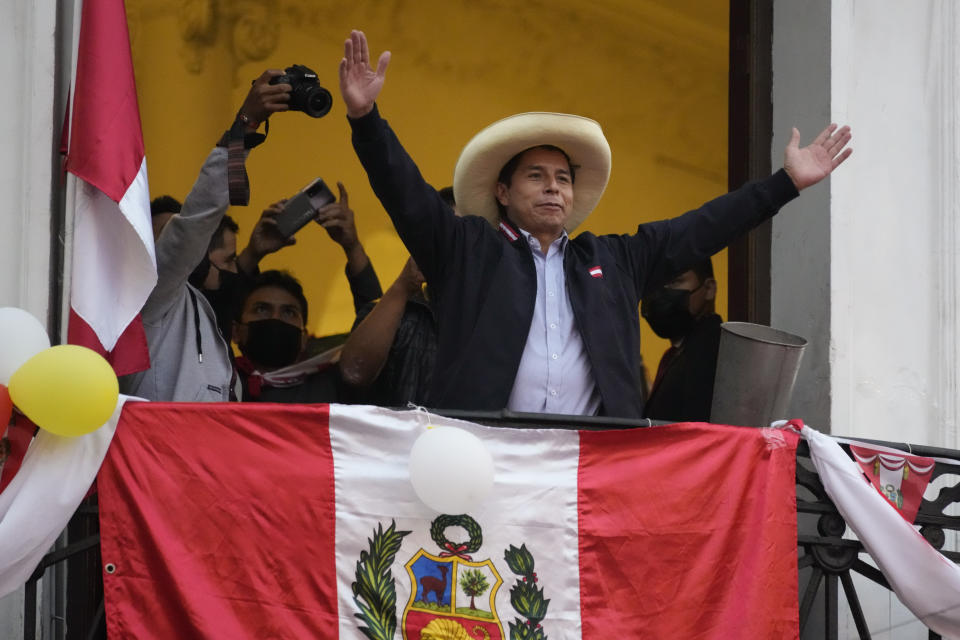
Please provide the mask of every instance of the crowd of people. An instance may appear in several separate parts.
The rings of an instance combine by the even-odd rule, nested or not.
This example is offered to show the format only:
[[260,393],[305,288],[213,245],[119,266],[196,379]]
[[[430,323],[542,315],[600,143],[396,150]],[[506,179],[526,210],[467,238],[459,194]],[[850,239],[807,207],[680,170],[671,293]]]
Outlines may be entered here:
[[[822,180],[849,156],[850,128],[830,125],[809,146],[801,147],[796,129],[785,151],[784,167],[765,180],[745,185],[677,218],[639,225],[632,234],[598,236],[588,232],[571,235],[599,203],[611,173],[611,151],[599,124],[584,117],[557,113],[526,113],[505,118],[481,130],[460,152],[452,186],[437,190],[426,182],[377,107],[391,54],[384,52],[373,67],[365,34],[355,30],[346,41],[338,75],[355,151],[375,192],[411,255],[401,273],[384,292],[357,233],[347,191],[339,184],[339,199],[314,211],[314,218],[346,253],[346,274],[354,299],[356,321],[346,341],[317,348],[307,341],[308,302],[296,277],[284,271],[258,269],[261,259],[295,242],[277,227],[285,200],[265,210],[239,254],[236,223],[226,214],[231,202],[243,202],[245,156],[265,139],[257,132],[270,116],[289,110],[290,84],[270,82],[283,72],[269,69],[255,80],[231,127],[206,159],[195,184],[182,203],[170,195],[152,201],[159,282],[142,310],[152,368],[120,380],[125,394],[166,401],[362,402],[402,408],[410,403],[443,409],[528,412],[674,420],[708,420],[721,323],[713,304],[718,291],[709,257],[774,214],[802,190]],[[649,397],[640,350],[640,317],[672,344],[658,366]]]

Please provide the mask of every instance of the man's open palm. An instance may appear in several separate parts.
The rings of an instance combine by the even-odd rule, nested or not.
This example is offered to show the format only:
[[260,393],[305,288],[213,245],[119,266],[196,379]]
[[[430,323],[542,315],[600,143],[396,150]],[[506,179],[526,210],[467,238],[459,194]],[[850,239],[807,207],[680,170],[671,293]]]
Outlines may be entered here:
[[362,31],[353,30],[344,44],[344,58],[340,61],[339,72],[341,93],[346,104],[348,117],[358,118],[370,112],[383,85],[386,71],[391,55],[389,51],[382,53],[379,59],[376,71],[371,68],[369,53],[366,37]]
[[800,133],[793,127],[791,138],[785,149],[784,168],[794,183],[798,191],[815,184],[826,177],[851,155],[853,148],[845,148],[852,136],[849,125],[838,129],[836,124],[830,124],[811,144],[803,148],[799,147]]

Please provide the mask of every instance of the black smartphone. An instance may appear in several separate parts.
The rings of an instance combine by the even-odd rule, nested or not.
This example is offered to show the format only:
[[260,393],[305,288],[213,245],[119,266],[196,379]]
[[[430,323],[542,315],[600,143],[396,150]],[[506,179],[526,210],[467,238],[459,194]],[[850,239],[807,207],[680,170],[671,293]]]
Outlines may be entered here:
[[317,211],[321,208],[337,200],[333,193],[321,178],[317,178],[287,201],[283,209],[276,217],[278,231],[285,237],[289,238],[309,222],[314,219]]

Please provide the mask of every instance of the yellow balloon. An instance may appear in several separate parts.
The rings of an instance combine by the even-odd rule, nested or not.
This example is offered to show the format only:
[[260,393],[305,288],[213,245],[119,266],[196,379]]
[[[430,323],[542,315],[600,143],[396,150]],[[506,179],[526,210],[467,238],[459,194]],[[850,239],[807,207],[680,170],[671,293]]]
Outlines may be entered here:
[[14,405],[34,423],[41,428],[61,436],[77,436],[94,431],[105,423],[113,413],[118,399],[118,381],[114,371],[106,360],[91,349],[75,345],[57,345],[44,350],[30,358],[13,373],[9,385],[9,392]]

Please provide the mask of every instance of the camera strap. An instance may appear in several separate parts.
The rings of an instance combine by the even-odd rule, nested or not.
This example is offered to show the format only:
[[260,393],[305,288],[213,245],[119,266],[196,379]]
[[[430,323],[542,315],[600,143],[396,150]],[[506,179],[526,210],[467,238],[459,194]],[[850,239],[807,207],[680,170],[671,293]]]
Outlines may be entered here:
[[[227,168],[230,206],[246,206],[249,202],[250,189],[247,172],[245,167],[246,151],[262,143],[267,135],[258,133],[244,134],[245,123],[238,118],[224,135],[217,146],[226,146],[228,151]],[[265,121],[265,131],[269,133],[269,122]]]

